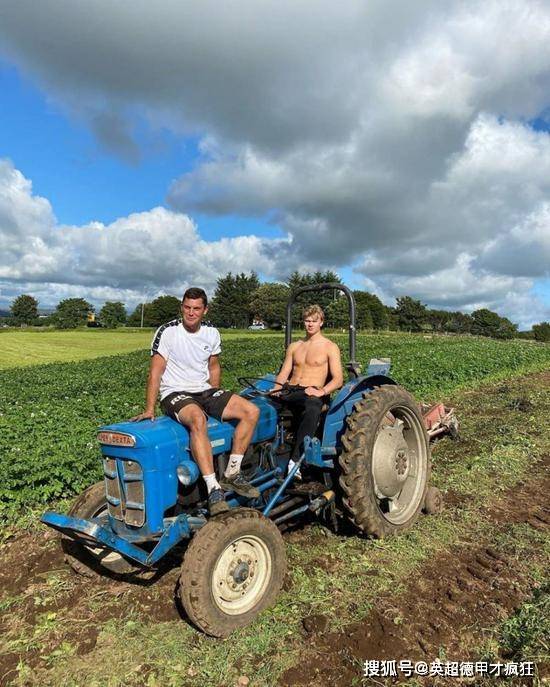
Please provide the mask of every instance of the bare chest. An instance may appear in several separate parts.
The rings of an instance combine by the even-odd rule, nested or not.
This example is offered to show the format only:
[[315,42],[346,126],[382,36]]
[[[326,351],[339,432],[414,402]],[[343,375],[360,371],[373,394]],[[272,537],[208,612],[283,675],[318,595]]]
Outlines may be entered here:
[[326,367],[328,361],[328,357],[325,346],[321,344],[310,344],[304,343],[297,347],[294,353],[294,365],[301,368],[319,368]]

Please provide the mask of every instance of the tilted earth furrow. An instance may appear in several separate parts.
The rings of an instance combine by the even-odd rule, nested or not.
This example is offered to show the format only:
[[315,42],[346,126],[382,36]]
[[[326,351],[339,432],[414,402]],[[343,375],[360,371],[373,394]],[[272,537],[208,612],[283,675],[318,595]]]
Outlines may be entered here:
[[[311,638],[316,650],[303,657],[299,665],[286,671],[279,684],[285,687],[327,685],[347,687],[361,676],[360,667],[365,660],[405,660],[430,662],[437,658],[443,646],[447,660],[475,660],[480,657],[468,654],[484,629],[503,620],[516,610],[529,595],[531,586],[527,577],[525,556],[520,558],[488,539],[483,541],[467,542],[435,556],[419,570],[402,595],[381,598],[364,620],[349,625],[343,631],[322,633]],[[540,532],[550,527],[546,504],[550,487],[549,459],[539,463],[536,477],[511,490],[494,505],[486,508],[484,515],[493,526],[493,532],[505,533],[511,525],[525,524]],[[536,559],[537,550],[531,554]]]

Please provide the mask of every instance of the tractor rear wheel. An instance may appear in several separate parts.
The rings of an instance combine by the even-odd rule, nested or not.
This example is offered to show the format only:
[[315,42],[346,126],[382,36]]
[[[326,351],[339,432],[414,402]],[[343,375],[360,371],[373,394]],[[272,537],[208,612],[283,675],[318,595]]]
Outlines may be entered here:
[[236,629],[247,625],[263,610],[274,603],[282,586],[286,568],[286,557],[284,544],[281,534],[274,523],[253,509],[240,508],[231,510],[208,521],[193,537],[186,552],[182,566],[179,588],[180,599],[191,621],[204,632],[215,637],[225,637]]
[[[80,541],[74,540],[66,536],[62,536],[61,545],[64,552],[66,561],[74,571],[87,577],[93,577],[99,574],[111,573],[117,575],[126,575],[142,569],[115,551],[101,547],[95,546],[92,542],[85,544]],[[108,509],[105,492],[105,483],[101,481],[89,487],[76,498],[68,512],[69,516],[88,520],[92,518],[107,522],[108,514]]]
[[347,428],[342,437],[343,450],[339,458],[342,473],[339,479],[344,494],[343,503],[351,519],[360,530],[366,534],[379,538],[397,534],[411,527],[418,517],[423,507],[430,474],[430,454],[428,438],[418,406],[411,394],[397,385],[383,385],[365,393],[362,399],[356,403],[352,412],[347,419]]

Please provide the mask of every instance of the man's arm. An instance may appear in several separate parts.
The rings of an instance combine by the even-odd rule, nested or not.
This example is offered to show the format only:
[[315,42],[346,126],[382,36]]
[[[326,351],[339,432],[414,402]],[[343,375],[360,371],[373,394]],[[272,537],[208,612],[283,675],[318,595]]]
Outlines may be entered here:
[[295,347],[295,344],[291,344],[287,349],[284,361],[282,366],[275,380],[275,385],[273,391],[276,392],[280,390],[281,386],[287,382],[292,372],[293,366],[293,355]]
[[218,355],[213,355],[209,357],[208,363],[209,377],[209,382],[212,387],[219,388],[221,381],[221,367]]
[[336,344],[332,344],[329,349],[328,355],[329,369],[331,380],[325,384],[322,390],[325,395],[329,395],[334,391],[342,387],[343,383],[343,373],[341,361],[341,357],[339,348]]
[[149,419],[154,420],[154,412],[160,386],[160,381],[166,367],[167,362],[162,355],[155,353],[151,358],[150,366],[146,390],[146,404],[144,412],[132,418],[131,421],[139,421],[145,419]]

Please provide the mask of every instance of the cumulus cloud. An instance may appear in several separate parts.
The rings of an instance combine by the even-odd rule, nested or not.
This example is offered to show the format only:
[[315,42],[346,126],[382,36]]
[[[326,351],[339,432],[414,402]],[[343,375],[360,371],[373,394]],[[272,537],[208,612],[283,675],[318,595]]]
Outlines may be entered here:
[[[63,297],[82,295],[96,302],[107,299],[122,299],[130,303],[165,292],[178,293],[191,284],[199,284],[211,292],[218,276],[229,271],[261,271],[269,276],[276,264],[270,259],[265,240],[254,236],[241,236],[208,242],[202,239],[194,222],[186,215],[161,207],[120,218],[108,225],[96,221],[82,226],[58,225],[48,200],[32,195],[32,185],[9,161],[0,159],[0,301],[6,303],[23,289],[43,296],[45,305],[55,304]],[[267,240],[271,253],[277,253],[277,245],[284,247],[289,243],[286,239]]]
[[[183,136],[193,133],[201,138],[200,157],[192,170],[175,180],[168,192],[169,210],[160,208],[120,219],[108,226],[56,227],[48,204],[27,194],[21,211],[44,213],[44,228],[31,231],[35,263],[7,236],[20,225],[6,214],[5,244],[13,258],[1,269],[3,278],[53,278],[64,259],[64,282],[137,289],[141,280],[153,280],[160,264],[165,282],[173,283],[183,263],[177,259],[191,242],[195,248],[186,260],[192,273],[205,280],[212,270],[251,265],[273,277],[285,277],[293,266],[332,267],[353,266],[371,288],[390,298],[406,293],[443,307],[491,306],[517,321],[526,321],[525,308],[538,315],[546,307],[531,296],[534,279],[548,277],[549,254],[550,134],[535,130],[528,122],[548,111],[550,86],[550,4],[541,0],[390,2],[317,2],[315,13],[306,0],[160,2],[86,3],[20,0],[0,8],[0,31],[5,53],[70,111],[88,120],[100,143],[128,161],[137,164],[140,154],[132,137],[134,123],[144,121],[152,128],[167,126]],[[188,213],[264,216],[279,225],[287,237],[273,242],[251,236],[209,243],[202,240]],[[156,255],[146,259],[139,247],[154,239]],[[118,282],[113,281],[113,265],[119,265]]]

